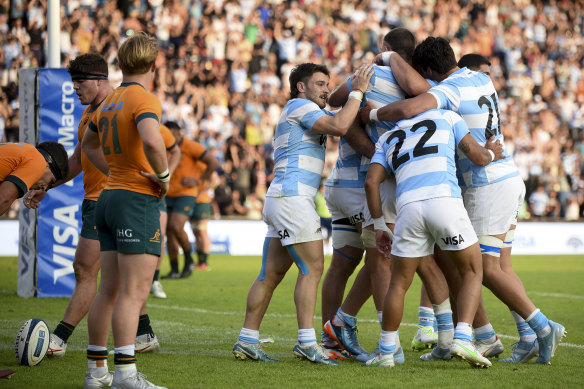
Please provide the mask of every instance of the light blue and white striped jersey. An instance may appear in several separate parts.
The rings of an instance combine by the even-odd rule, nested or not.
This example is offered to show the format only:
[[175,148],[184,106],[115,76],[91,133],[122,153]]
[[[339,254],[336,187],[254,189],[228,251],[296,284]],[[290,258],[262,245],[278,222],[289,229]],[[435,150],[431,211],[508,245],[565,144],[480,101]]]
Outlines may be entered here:
[[338,151],[338,157],[335,166],[332,170],[324,186],[333,187],[355,188],[364,187],[366,175],[366,170],[363,174],[360,169],[362,155],[356,152],[347,142],[344,137],[341,137],[339,142]]
[[407,203],[440,197],[450,197],[461,198],[461,191],[456,178],[455,151],[461,139],[469,133],[467,125],[459,115],[451,111],[434,109],[425,112],[413,118],[399,121],[393,129],[382,135],[376,145],[376,152],[371,161],[382,165],[388,173],[395,173],[397,186],[396,190],[397,210]]
[[[466,68],[462,68],[452,74],[436,86],[427,91],[434,96],[438,103],[438,108],[447,109],[457,112],[465,121],[472,135],[480,145],[484,146],[489,138],[494,134],[504,145],[504,138],[501,132],[499,122],[499,101],[498,96],[489,76],[483,73],[472,71]],[[467,187],[478,187],[501,181],[519,175],[519,171],[506,149],[503,154],[505,158],[491,163],[484,167],[474,165],[463,153],[459,151],[457,164],[459,171],[459,176],[463,181],[458,183]]]
[[[337,162],[328,179],[325,185],[331,187],[364,187],[367,171],[370,159],[358,153],[341,137]],[[368,101],[372,103],[378,108],[395,101],[403,100],[405,96],[402,90],[394,77],[390,67],[373,65],[373,73],[368,88],[365,92],[363,103]],[[375,144],[381,135],[395,124],[391,122],[378,122],[365,126],[365,130],[370,140]],[[351,83],[352,77],[349,77],[346,82],[349,92],[352,91]]]
[[[404,100],[405,94],[397,82],[390,67],[373,65],[374,74],[371,78],[369,86],[364,95],[363,103],[368,102],[372,103],[376,108],[380,108],[386,105],[394,102]],[[366,131],[370,139],[374,144],[378,142],[379,137],[394,126],[394,122],[384,122],[380,121],[365,126]],[[362,159],[361,170],[366,172],[370,161],[369,158],[363,157]],[[348,80],[349,91],[351,90],[350,83]]]
[[334,116],[334,113],[319,108],[317,104],[307,99],[297,98],[288,101],[283,110],[276,128],[273,141],[274,155],[274,176],[266,195],[271,197],[306,196],[314,197],[320,185],[325,159],[326,135],[313,131],[312,127],[317,120],[323,116],[328,115]]

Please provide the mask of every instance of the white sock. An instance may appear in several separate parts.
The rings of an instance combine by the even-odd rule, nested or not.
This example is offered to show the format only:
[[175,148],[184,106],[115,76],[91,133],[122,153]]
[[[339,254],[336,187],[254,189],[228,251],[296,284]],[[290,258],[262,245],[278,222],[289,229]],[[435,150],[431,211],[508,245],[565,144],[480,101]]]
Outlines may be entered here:
[[[107,359],[103,360],[103,366],[97,367],[97,362],[99,361],[88,359],[88,368],[89,372],[93,377],[100,378],[108,374]],[[107,347],[101,346],[92,345],[88,345],[88,351],[107,351]]]
[[135,345],[133,344],[129,345],[128,345],[114,348],[114,354],[121,354],[133,356],[135,355]]
[[311,329],[299,329],[298,332],[298,342],[304,347],[310,346],[316,344],[316,334],[314,328],[309,328]]
[[495,342],[497,338],[496,335],[494,335],[488,338],[482,339],[479,335],[484,334],[491,332],[495,333],[494,332],[494,330],[491,324],[492,323],[489,323],[485,325],[474,329],[475,340],[481,338],[480,340],[485,343],[489,344]]
[[380,347],[383,353],[383,349],[391,348],[393,346],[394,353],[397,348],[396,341],[396,340],[398,336],[398,332],[396,331],[387,331],[381,330],[380,339]]
[[455,331],[455,333],[461,333],[468,336],[472,339],[473,337],[471,324],[463,322],[458,322]]
[[253,330],[245,328],[241,328],[240,334],[238,340],[247,343],[255,344],[259,343],[259,330]]

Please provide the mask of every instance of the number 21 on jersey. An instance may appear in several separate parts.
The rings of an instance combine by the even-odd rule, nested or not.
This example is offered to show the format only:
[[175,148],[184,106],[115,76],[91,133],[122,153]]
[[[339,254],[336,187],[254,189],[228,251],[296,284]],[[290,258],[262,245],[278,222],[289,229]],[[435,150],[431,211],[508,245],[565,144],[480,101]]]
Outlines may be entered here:
[[115,114],[110,121],[107,117],[101,117],[98,124],[99,128],[99,132],[102,133],[101,139],[103,154],[107,155],[111,154],[111,147],[105,144],[110,142],[108,142],[108,138],[111,134],[111,142],[113,145],[113,152],[116,154],[121,154],[122,152],[119,140],[118,130],[117,123],[117,114]]

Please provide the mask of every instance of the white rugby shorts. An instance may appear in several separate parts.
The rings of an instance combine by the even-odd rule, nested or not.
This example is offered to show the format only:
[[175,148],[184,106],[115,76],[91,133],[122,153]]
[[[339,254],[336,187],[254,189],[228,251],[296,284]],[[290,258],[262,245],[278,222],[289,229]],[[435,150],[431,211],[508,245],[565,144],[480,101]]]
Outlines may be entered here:
[[[382,205],[382,211],[386,223],[390,223],[392,224],[396,222],[396,184],[395,177],[392,175],[384,180],[380,185],[380,194]],[[365,199],[364,216],[363,228],[373,224],[373,221]]]
[[366,206],[366,199],[364,187],[358,188],[330,187],[326,185],[324,196],[328,209],[332,216],[332,221],[343,219],[348,219],[353,224],[364,222],[363,211]]
[[478,236],[495,235],[506,233],[510,228],[511,225],[516,225],[518,213],[523,203],[525,195],[525,185],[520,175],[495,183],[479,187],[469,188],[463,194],[464,204],[474,229]]
[[268,225],[267,237],[280,239],[282,245],[285,246],[294,244],[319,240],[323,240],[320,218],[317,213],[314,198],[306,196],[272,197],[266,196],[263,212],[263,220]]
[[461,198],[440,197],[427,200],[410,202],[401,207],[396,218],[392,248],[391,253],[397,256],[409,258],[422,257],[433,253],[435,243],[443,250],[455,251],[462,250],[479,241],[474,231]]

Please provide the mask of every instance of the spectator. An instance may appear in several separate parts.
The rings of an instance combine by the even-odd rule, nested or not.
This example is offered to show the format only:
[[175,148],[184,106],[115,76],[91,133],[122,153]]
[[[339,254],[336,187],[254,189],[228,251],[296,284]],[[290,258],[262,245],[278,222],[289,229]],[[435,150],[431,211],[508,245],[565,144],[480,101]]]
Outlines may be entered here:
[[529,197],[529,202],[531,214],[535,216],[540,217],[546,216],[550,202],[548,195],[545,191],[543,185],[539,184],[536,189]]
[[[584,37],[578,31],[584,30],[584,10],[577,0],[555,2],[525,2],[521,7],[509,8],[507,1],[497,0],[487,3],[472,1],[423,2],[414,8],[401,1],[386,2],[378,0],[349,2],[279,1],[252,0],[232,1],[133,0],[121,2],[101,0],[72,0],[63,3],[60,40],[63,63],[82,52],[95,51],[103,55],[110,66],[110,82],[116,87],[122,79],[116,61],[117,48],[127,36],[140,28],[156,35],[162,49],[157,62],[157,75],[153,82],[153,90],[165,106],[163,113],[166,120],[178,120],[188,133],[207,146],[216,147],[218,155],[223,155],[230,174],[237,172],[243,159],[230,158],[233,143],[238,151],[263,148],[261,171],[271,164],[271,138],[287,96],[289,72],[299,60],[322,63],[332,69],[331,88],[343,82],[356,65],[376,52],[377,41],[390,27],[403,26],[415,32],[418,42],[431,35],[448,37],[458,57],[474,51],[490,57],[492,78],[500,96],[499,109],[501,128],[526,184],[528,200],[540,180],[544,185],[544,192],[556,191],[561,210],[555,219],[565,214],[574,194],[580,207],[578,192],[584,166]],[[0,98],[0,121],[6,140],[17,140],[17,88],[19,67],[45,66],[47,0],[0,0],[0,85],[6,98]],[[327,149],[327,168],[335,162],[335,150]],[[253,184],[240,195],[242,204],[253,191]],[[228,142],[229,137],[242,138],[239,142]],[[226,186],[235,190],[231,176]]]

